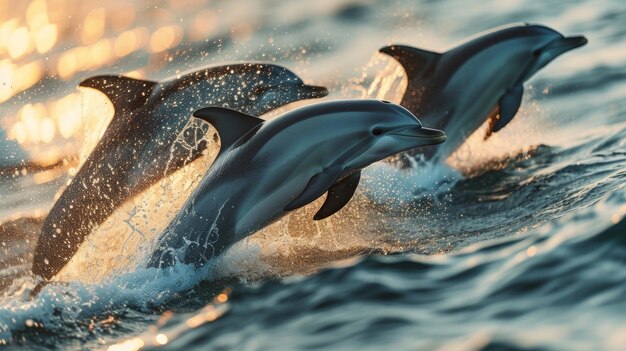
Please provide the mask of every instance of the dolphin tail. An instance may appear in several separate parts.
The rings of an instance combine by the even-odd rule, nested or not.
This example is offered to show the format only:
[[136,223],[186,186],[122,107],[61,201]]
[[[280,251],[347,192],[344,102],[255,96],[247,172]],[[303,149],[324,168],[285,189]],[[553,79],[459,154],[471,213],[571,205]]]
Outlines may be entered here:
[[79,87],[86,87],[98,90],[105,94],[111,101],[117,113],[123,110],[133,110],[145,104],[153,90],[157,82],[141,80],[119,75],[102,75],[88,78],[79,83]]

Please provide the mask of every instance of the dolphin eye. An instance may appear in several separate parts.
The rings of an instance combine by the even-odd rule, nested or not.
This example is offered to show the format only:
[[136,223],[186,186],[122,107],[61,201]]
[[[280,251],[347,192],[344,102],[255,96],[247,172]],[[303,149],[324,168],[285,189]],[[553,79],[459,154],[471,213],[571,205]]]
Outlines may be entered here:
[[371,132],[374,136],[378,136],[382,134],[382,129],[378,127],[374,127],[376,128],[373,128]]
[[541,54],[541,50],[539,49],[533,51],[533,56],[536,57],[537,57]]

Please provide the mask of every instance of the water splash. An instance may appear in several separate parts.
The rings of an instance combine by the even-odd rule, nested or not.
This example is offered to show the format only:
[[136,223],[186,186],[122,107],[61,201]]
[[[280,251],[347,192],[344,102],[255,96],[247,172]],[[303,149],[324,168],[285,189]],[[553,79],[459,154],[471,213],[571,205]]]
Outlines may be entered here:
[[[208,144],[207,150],[203,156],[153,185],[149,189],[127,201],[88,236],[77,252],[54,279],[61,281],[69,281],[98,282],[105,278],[132,271],[145,265],[147,257],[153,250],[155,241],[174,217],[210,167],[219,149],[215,139],[202,137]],[[188,133],[187,128],[180,133]],[[206,135],[214,135],[210,130]],[[196,128],[191,123],[189,128]]]
[[52,283],[44,287],[34,299],[30,295],[32,290],[38,282],[30,277],[25,277],[15,282],[12,288],[0,296],[0,340],[8,341],[17,333],[24,333],[30,331],[44,330],[57,334],[84,337],[89,331],[85,324],[106,320],[119,314],[124,314],[127,308],[134,310],[147,312],[155,310],[176,298],[178,294],[192,288],[209,276],[213,276],[214,264],[198,268],[191,265],[178,265],[165,269],[139,269],[132,272],[121,274],[96,284],[89,284],[79,281],[67,283]]

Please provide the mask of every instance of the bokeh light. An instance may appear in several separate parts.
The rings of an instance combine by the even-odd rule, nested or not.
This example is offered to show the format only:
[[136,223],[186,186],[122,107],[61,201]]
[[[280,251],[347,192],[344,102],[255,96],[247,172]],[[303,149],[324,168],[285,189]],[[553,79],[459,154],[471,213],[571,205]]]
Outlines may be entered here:
[[[217,30],[220,21],[216,12],[208,8],[206,0],[172,0],[146,7],[143,3],[114,0],[106,2],[89,1],[77,3],[67,0],[37,0],[20,2],[0,0],[0,96],[0,125],[6,130],[7,138],[16,142],[29,154],[30,162],[50,164],[79,155],[85,135],[86,108],[82,105],[86,102],[76,90],[79,81],[95,74],[126,72],[135,77],[143,77],[146,70],[155,71],[162,67],[152,56],[160,59],[183,43],[203,42]],[[169,10],[175,8],[180,17],[174,18]],[[28,96],[27,102],[21,99],[22,94]],[[97,104],[102,104],[102,97],[97,97]],[[71,6],[72,16],[66,15]],[[181,16],[190,19],[181,22]]]

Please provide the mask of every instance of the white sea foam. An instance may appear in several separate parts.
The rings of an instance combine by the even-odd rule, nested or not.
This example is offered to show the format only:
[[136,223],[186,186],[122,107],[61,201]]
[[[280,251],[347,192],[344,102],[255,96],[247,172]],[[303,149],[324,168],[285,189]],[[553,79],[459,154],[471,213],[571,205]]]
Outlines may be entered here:
[[[9,340],[14,333],[30,328],[43,327],[47,330],[60,332],[90,318],[115,313],[128,307],[135,310],[146,311],[162,305],[174,297],[175,293],[189,290],[212,274],[215,266],[210,264],[200,268],[189,265],[177,265],[168,269],[144,268],[116,276],[96,284],[92,284],[76,281],[65,283],[52,283],[44,287],[36,297],[31,298],[30,294],[36,283],[31,277],[16,280],[11,288],[0,297],[0,340]],[[82,328],[74,328],[78,334]]]

